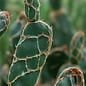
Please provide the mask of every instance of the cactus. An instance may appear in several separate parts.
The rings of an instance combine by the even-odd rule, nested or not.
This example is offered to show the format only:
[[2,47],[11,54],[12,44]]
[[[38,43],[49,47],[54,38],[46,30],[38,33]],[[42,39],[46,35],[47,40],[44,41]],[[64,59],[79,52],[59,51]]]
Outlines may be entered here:
[[83,53],[83,51],[82,53],[85,43],[85,36],[84,32],[80,31],[79,31],[75,33],[72,39],[70,46],[70,58],[72,63],[75,64],[80,64],[80,60],[82,59]]
[[17,44],[20,38],[21,33],[26,23],[26,20],[24,12],[22,11],[14,24],[12,25],[11,30],[11,36],[10,34],[11,38],[12,45],[14,49],[15,50]]
[[7,29],[9,22],[9,20],[10,16],[8,11],[1,11],[0,14],[0,36],[2,36],[2,35]]
[[8,86],[36,86],[37,82],[38,82],[41,71],[45,63],[51,47],[52,41],[52,32],[51,27],[42,21],[39,20],[39,0],[25,0],[25,11],[26,17],[28,21],[28,22],[25,26],[23,31],[20,37],[20,39],[16,47],[12,64],[10,68],[8,79]]
[[61,0],[49,0],[50,2],[51,8],[52,10],[50,14],[50,23],[53,29],[54,36],[53,39],[53,47],[62,47],[66,45],[68,48],[70,44],[70,41],[74,33],[74,29],[66,14],[62,9],[61,4]]
[[84,76],[82,70],[81,72],[80,68],[76,67],[68,67],[70,68],[65,68],[67,69],[63,70],[62,74],[61,72],[60,75],[58,77],[54,86],[85,86]]

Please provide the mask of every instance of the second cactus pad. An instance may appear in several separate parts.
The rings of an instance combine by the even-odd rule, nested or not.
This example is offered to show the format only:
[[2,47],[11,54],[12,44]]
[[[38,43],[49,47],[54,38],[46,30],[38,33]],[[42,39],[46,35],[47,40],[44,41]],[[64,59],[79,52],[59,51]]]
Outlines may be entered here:
[[9,78],[8,85],[11,86],[34,86],[36,83],[38,79],[38,77],[40,74],[40,72],[43,66],[44,65],[50,50],[52,42],[52,31],[50,27],[48,25],[41,21],[36,21],[38,22],[28,23],[27,23],[21,36],[15,52],[13,62],[11,66],[9,74]]

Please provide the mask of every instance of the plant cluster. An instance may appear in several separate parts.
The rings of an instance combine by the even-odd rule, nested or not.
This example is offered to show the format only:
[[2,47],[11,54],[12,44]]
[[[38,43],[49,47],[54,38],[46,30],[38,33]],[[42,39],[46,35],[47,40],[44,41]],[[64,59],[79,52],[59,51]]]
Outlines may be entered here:
[[[61,0],[49,0],[49,1],[51,8],[49,23],[49,24],[47,24],[40,19],[40,5],[39,0],[24,0],[24,4],[25,12],[21,12],[19,17],[18,17],[16,21],[11,28],[12,28],[10,33],[10,39],[11,43],[9,51],[11,55],[12,59],[10,63],[8,62],[10,65],[9,73],[6,74],[6,86],[42,86],[41,83],[45,85],[44,83],[50,83],[50,85],[48,86],[85,86],[86,80],[86,60],[85,55],[86,57],[85,39],[85,35],[83,31],[80,31],[76,32],[73,26],[69,20],[67,14],[63,11],[62,7],[61,3],[62,4]],[[6,31],[9,23],[10,17],[10,15],[8,11],[0,11],[0,37]],[[1,74],[0,76],[1,78]]]

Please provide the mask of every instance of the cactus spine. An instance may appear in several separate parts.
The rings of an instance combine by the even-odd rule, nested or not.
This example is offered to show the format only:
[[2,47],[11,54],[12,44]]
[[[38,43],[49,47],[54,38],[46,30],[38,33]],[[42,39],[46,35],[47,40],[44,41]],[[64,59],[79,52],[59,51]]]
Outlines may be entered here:
[[51,47],[52,41],[52,31],[50,27],[45,23],[39,20],[39,0],[25,0],[25,10],[26,18],[28,19],[28,23],[25,26],[19,41],[16,48],[13,61],[11,66],[10,68],[8,80],[8,86],[36,86],[37,82],[38,82],[41,71],[45,63]]

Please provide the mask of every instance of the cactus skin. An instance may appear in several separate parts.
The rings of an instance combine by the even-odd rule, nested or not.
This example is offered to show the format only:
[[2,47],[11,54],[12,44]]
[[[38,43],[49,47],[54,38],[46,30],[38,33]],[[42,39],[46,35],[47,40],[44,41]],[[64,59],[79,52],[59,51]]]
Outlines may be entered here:
[[[37,21],[34,17],[32,19],[31,15],[32,14],[34,15],[36,16],[36,12],[35,14],[33,14],[32,8],[31,8],[31,12],[30,10],[28,12],[27,8],[29,9],[31,7],[35,6],[34,7],[36,8],[40,6],[37,5],[39,5],[38,0],[37,1],[35,0],[25,0],[25,10],[26,15],[27,19],[31,22],[28,22],[25,26],[21,36],[20,35],[20,39],[16,47],[16,48],[13,61],[11,66],[10,69],[8,79],[8,86],[36,86],[36,85],[38,82],[41,71],[46,61],[48,54],[49,54],[52,43],[52,30],[50,26],[45,23],[41,21]],[[33,1],[34,3],[29,6],[30,5],[27,5],[28,4]],[[26,4],[26,1],[28,3]],[[30,14],[28,13],[32,13]]]
[[12,45],[14,49],[12,50],[15,50],[17,44],[20,38],[21,33],[27,21],[26,20],[24,12],[22,11],[16,21],[11,27],[11,36],[10,34],[11,38]]
[[85,83],[83,74],[81,70],[77,67],[68,67],[70,68],[66,68],[59,76],[56,81],[56,82],[54,86],[85,86]]
[[6,30],[9,23],[9,20],[10,16],[8,11],[1,11],[0,14],[0,36],[2,36],[2,35]]

